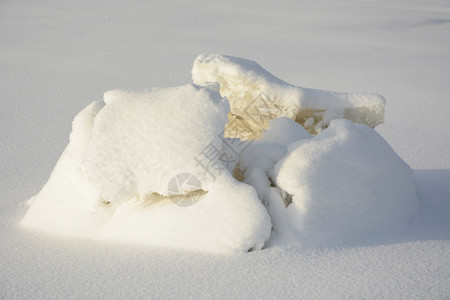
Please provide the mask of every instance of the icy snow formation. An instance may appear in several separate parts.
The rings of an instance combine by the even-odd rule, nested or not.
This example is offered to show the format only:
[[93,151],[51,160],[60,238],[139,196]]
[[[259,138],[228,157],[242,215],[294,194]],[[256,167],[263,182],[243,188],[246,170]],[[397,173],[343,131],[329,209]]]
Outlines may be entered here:
[[[405,225],[414,214],[417,204],[412,171],[373,129],[342,118],[375,126],[383,121],[384,99],[376,95],[342,94],[294,87],[278,79],[253,62],[227,56],[199,56],[195,62],[193,72],[194,83],[179,87],[154,89],[138,92],[114,90],[105,93],[103,102],[93,102],[75,117],[69,144],[57,164],[50,178],[38,195],[29,200],[30,207],[22,223],[25,227],[60,235],[119,241],[164,247],[227,253],[262,249],[273,231],[274,237],[311,245],[325,245],[342,242]],[[176,205],[187,199],[194,204],[186,207]],[[195,179],[195,185],[185,178]]]
[[[261,249],[269,237],[271,225],[268,215],[252,187],[236,181],[227,170],[210,174],[201,168],[194,159],[212,142],[221,147],[220,135],[223,130],[229,105],[212,86],[204,88],[190,85],[180,87],[154,90],[147,92],[132,93],[121,91],[105,92],[104,103],[94,102],[77,115],[74,121],[69,144],[57,164],[49,180],[38,195],[30,200],[31,206],[22,222],[25,227],[65,236],[73,236],[123,241],[176,248],[216,252],[244,252],[250,249]],[[176,206],[167,195],[169,182],[172,176],[183,172],[189,172],[200,179],[204,192],[197,204],[187,207]],[[187,191],[180,190],[181,197]]]
[[374,94],[341,93],[297,87],[289,84],[276,77],[264,69],[257,62],[231,56],[202,54],[198,56],[194,63],[192,71],[192,76],[194,84],[204,84],[208,82],[220,82],[220,94],[229,99],[231,110],[229,116],[230,124],[227,128],[226,134],[230,137],[238,137],[242,139],[258,139],[263,130],[268,129],[268,120],[280,117],[287,117],[293,119],[304,127],[311,133],[316,134],[328,126],[329,122],[334,119],[345,118],[355,122],[364,124],[373,128],[384,122],[384,109],[385,101],[382,96]]

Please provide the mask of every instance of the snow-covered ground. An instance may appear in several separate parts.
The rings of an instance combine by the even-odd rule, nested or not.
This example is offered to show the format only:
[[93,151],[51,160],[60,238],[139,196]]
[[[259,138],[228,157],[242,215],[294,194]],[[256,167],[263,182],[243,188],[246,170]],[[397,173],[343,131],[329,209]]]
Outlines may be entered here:
[[[214,3],[208,1],[184,2],[180,1],[152,2],[85,1],[69,2],[47,1],[33,2],[4,0],[0,5],[1,130],[0,167],[0,298],[118,298],[187,298],[211,297],[250,298],[288,297],[295,298],[450,298],[450,156],[447,149],[450,144],[450,106],[448,102],[450,75],[450,4],[446,1],[334,1],[250,2],[230,1]],[[406,229],[359,239],[340,247],[304,247],[297,242],[274,241],[270,248],[245,254],[224,256],[187,251],[50,237],[22,229],[18,225],[26,210],[25,202],[43,187],[68,141],[72,118],[92,101],[100,101],[105,91],[118,88],[132,90],[147,88],[179,86],[191,82],[192,63],[199,53],[224,53],[257,61],[273,74],[296,86],[345,92],[374,92],[387,98],[385,123],[376,129],[414,170],[420,212]]]

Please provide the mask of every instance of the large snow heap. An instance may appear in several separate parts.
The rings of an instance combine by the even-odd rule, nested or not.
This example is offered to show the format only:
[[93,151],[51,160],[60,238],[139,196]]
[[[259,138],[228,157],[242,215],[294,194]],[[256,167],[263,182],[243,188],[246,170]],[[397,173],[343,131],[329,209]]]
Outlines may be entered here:
[[215,55],[201,55],[196,59],[192,72],[194,84],[135,92],[113,90],[105,93],[103,102],[93,102],[75,117],[69,144],[59,160],[47,183],[39,193],[28,201],[30,208],[21,223],[25,227],[58,235],[122,241],[164,247],[224,253],[263,249],[271,236],[312,245],[324,245],[345,242],[374,233],[404,226],[413,215],[417,205],[412,171],[373,128],[384,121],[384,98],[373,94],[347,94],[301,88],[290,85],[275,77],[254,62],[234,57]]

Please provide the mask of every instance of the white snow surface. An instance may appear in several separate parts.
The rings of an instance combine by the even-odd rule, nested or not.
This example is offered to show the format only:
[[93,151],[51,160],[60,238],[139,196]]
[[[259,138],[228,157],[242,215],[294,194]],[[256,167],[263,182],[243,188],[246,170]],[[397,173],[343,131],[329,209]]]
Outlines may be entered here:
[[[85,1],[67,2],[44,0],[38,2],[5,0],[0,3],[0,66],[1,70],[0,149],[0,299],[121,298],[287,298],[324,299],[361,298],[446,299],[450,298],[450,157],[446,150],[450,144],[449,124],[450,16],[450,4],[445,0],[345,1],[286,1],[281,3],[263,0],[257,3],[231,0],[226,2],[182,1],[136,1],[132,4],[118,1]],[[27,209],[25,202],[43,187],[67,143],[73,117],[94,100],[100,100],[103,92],[115,88],[134,90],[150,87],[181,86],[191,81],[190,68],[198,53],[223,53],[256,61],[278,77],[297,86],[342,92],[373,92],[386,97],[385,123],[375,129],[413,169],[419,203],[419,212],[403,231],[368,236],[344,245],[306,248],[296,241],[272,240],[265,250],[235,255],[218,255],[156,247],[140,247],[112,242],[57,238],[20,228],[18,224]],[[268,212],[273,215],[285,210],[281,202],[271,200],[284,197],[276,187],[267,190]],[[273,225],[288,231],[290,223],[271,220]],[[94,103],[86,117],[94,115],[100,107]],[[72,174],[67,174],[66,189],[72,189]],[[92,191],[86,185],[81,196],[90,195]],[[268,174],[255,170],[255,177]]]

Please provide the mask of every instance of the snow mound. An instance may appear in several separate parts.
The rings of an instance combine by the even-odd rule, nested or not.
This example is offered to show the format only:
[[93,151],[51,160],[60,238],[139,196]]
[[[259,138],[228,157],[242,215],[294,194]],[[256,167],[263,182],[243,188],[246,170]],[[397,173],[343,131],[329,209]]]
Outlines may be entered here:
[[[25,227],[64,236],[71,236],[120,241],[175,248],[214,252],[245,252],[251,249],[261,249],[269,237],[271,225],[269,217],[252,187],[236,181],[226,169],[213,169],[198,160],[207,149],[221,148],[223,130],[229,108],[227,103],[218,93],[215,87],[202,87],[187,85],[181,87],[161,89],[136,93],[121,91],[110,91],[105,94],[105,104],[94,102],[75,117],[69,144],[57,164],[50,178],[39,194],[30,200],[30,207],[22,223]],[[176,181],[174,188],[169,185],[181,174],[188,174],[201,183],[194,186]],[[196,204],[184,208],[177,205],[185,197]]]
[[289,146],[287,155],[275,165],[275,178],[277,185],[291,197],[284,196],[285,202],[292,201],[286,209],[280,209],[280,204],[283,194],[271,191],[270,200],[272,206],[271,216],[275,223],[280,224],[276,230],[292,235],[291,227],[286,230],[286,218],[298,234],[299,239],[317,244],[349,242],[377,232],[394,230],[400,226],[404,226],[414,214],[418,206],[415,190],[413,173],[409,166],[397,155],[378,133],[368,127],[345,120],[333,120],[328,128],[312,139],[301,140]]
[[268,121],[278,117],[287,117],[299,123],[311,133],[316,134],[328,126],[331,120],[342,118],[367,125],[373,128],[384,122],[384,109],[385,101],[382,96],[374,94],[341,93],[297,87],[289,84],[271,74],[255,62],[248,60],[231,56],[202,54],[198,56],[194,63],[192,71],[192,76],[194,84],[204,84],[208,82],[220,82],[220,93],[230,101],[231,110],[229,116],[230,124],[227,128],[226,137],[238,137],[242,139],[258,139],[263,131],[268,128]]
[[30,207],[22,222],[25,227],[58,235],[127,242],[164,247],[221,253],[243,252],[262,249],[273,231],[273,236],[309,244],[325,244],[345,242],[381,231],[403,226],[414,213],[417,207],[413,175],[411,170],[372,128],[340,118],[375,126],[383,121],[384,99],[377,95],[345,94],[299,88],[288,84],[275,77],[253,62],[233,57],[213,55],[197,57],[192,71],[195,84],[134,92],[115,90],[104,93],[104,102],[93,102],[75,117],[69,143],[44,188],[29,201]]

